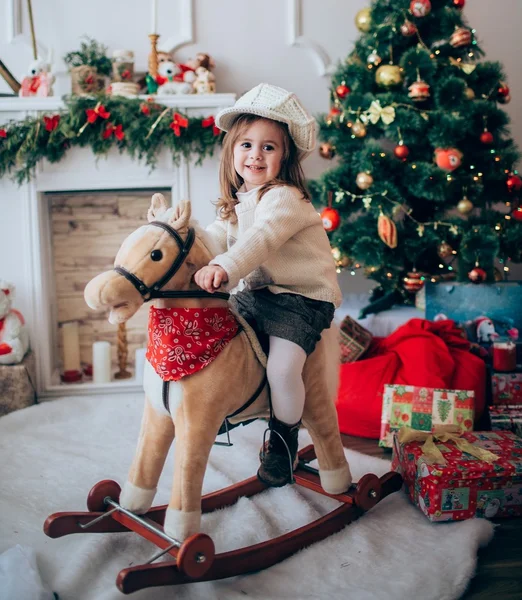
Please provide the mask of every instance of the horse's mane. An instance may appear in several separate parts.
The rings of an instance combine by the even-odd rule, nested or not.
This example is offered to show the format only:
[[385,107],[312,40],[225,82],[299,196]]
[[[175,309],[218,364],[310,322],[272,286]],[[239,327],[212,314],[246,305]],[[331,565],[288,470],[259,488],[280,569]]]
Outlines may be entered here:
[[[194,228],[197,238],[200,239],[205,246],[212,255],[214,257],[221,253],[221,249],[217,244],[214,239],[199,223],[196,219],[191,218],[189,224]],[[169,208],[163,213],[157,216],[155,219],[168,223],[171,218],[176,207]]]

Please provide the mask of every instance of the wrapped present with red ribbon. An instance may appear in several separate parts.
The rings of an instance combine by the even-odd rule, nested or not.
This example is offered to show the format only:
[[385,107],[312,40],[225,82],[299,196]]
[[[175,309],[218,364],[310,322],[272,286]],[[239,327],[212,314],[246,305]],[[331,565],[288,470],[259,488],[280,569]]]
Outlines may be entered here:
[[512,405],[519,405],[522,409],[522,372],[509,373],[497,372],[493,372],[491,379],[492,393],[492,402],[496,405],[503,405],[507,404]]
[[458,521],[475,517],[489,518],[522,516],[522,439],[511,432],[462,432],[455,426],[439,426],[433,433],[417,431],[407,427],[394,436],[392,468],[403,476],[404,489],[414,504],[433,522]]
[[456,425],[464,431],[469,431],[473,429],[474,417],[475,395],[473,390],[450,390],[396,384],[384,386],[379,446],[393,448],[393,434],[405,426],[409,426],[417,430],[431,432],[436,426],[445,425]]

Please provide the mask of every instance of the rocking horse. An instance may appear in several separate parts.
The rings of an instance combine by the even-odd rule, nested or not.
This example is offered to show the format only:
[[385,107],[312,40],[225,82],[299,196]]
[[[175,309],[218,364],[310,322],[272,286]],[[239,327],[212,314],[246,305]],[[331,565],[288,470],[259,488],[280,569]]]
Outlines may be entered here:
[[[115,481],[103,480],[92,488],[87,499],[88,512],[56,513],[47,518],[43,531],[53,538],[73,533],[92,532],[134,531],[162,549],[145,564],[127,568],[118,573],[117,586],[126,594],[146,587],[221,579],[266,568],[341,529],[387,495],[401,488],[402,478],[395,472],[382,477],[366,474],[356,486],[351,486],[351,475],[341,441],[334,402],[337,384],[338,342],[336,329],[326,329],[314,352],[308,357],[303,374],[306,390],[303,422],[314,443],[299,452],[299,462],[294,472],[295,483],[338,500],[342,505],[327,515],[299,529],[263,543],[216,555],[212,539],[200,531],[201,514],[234,504],[241,497],[251,497],[267,488],[256,476],[202,497],[202,485],[209,455],[222,424],[235,423],[269,416],[269,395],[265,373],[266,360],[249,326],[229,309],[227,292],[207,293],[196,286],[192,276],[217,253],[208,234],[192,221],[190,201],[170,208],[161,194],[153,195],[146,224],[126,238],[115,259],[115,267],[89,281],[84,296],[91,309],[110,308],[109,322],[116,324],[127,321],[146,301],[155,300],[149,318],[149,344],[144,376],[145,406],[137,449],[123,490]],[[169,506],[152,507],[157,485],[168,451],[176,436],[174,477]],[[187,369],[177,380],[168,373]],[[175,559],[153,563],[167,553]],[[317,457],[319,470],[306,464]],[[165,343],[165,333],[174,345]],[[204,336],[212,337],[209,345]]]

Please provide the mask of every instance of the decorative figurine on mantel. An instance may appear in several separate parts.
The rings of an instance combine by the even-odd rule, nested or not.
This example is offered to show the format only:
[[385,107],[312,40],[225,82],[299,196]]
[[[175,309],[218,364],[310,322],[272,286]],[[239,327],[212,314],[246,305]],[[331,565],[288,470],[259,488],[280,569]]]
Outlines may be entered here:
[[47,97],[53,95],[52,84],[54,83],[55,77],[50,73],[51,69],[51,52],[49,52],[48,62],[38,56],[31,2],[31,0],[27,0],[29,21],[30,21],[31,36],[33,56],[33,60],[29,66],[27,73],[22,80],[21,86],[18,93],[20,97]]
[[12,303],[14,292],[14,286],[0,279],[0,364],[5,365],[10,365],[20,363],[25,355],[29,348],[29,338],[24,319],[20,312],[12,308]]

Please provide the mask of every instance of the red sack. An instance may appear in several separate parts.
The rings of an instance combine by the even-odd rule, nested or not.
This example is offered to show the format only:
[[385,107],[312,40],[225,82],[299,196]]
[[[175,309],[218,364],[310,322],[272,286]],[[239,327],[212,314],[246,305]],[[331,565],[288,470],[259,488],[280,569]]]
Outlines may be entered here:
[[475,394],[475,422],[479,421],[485,406],[485,392],[486,368],[483,360],[469,352],[470,343],[462,337],[462,333],[451,320],[433,322],[422,319],[412,319],[385,338],[374,338],[363,359],[356,362],[341,364],[340,383],[336,404],[341,432],[349,435],[379,439],[384,384],[399,384],[448,389],[473,390]]

